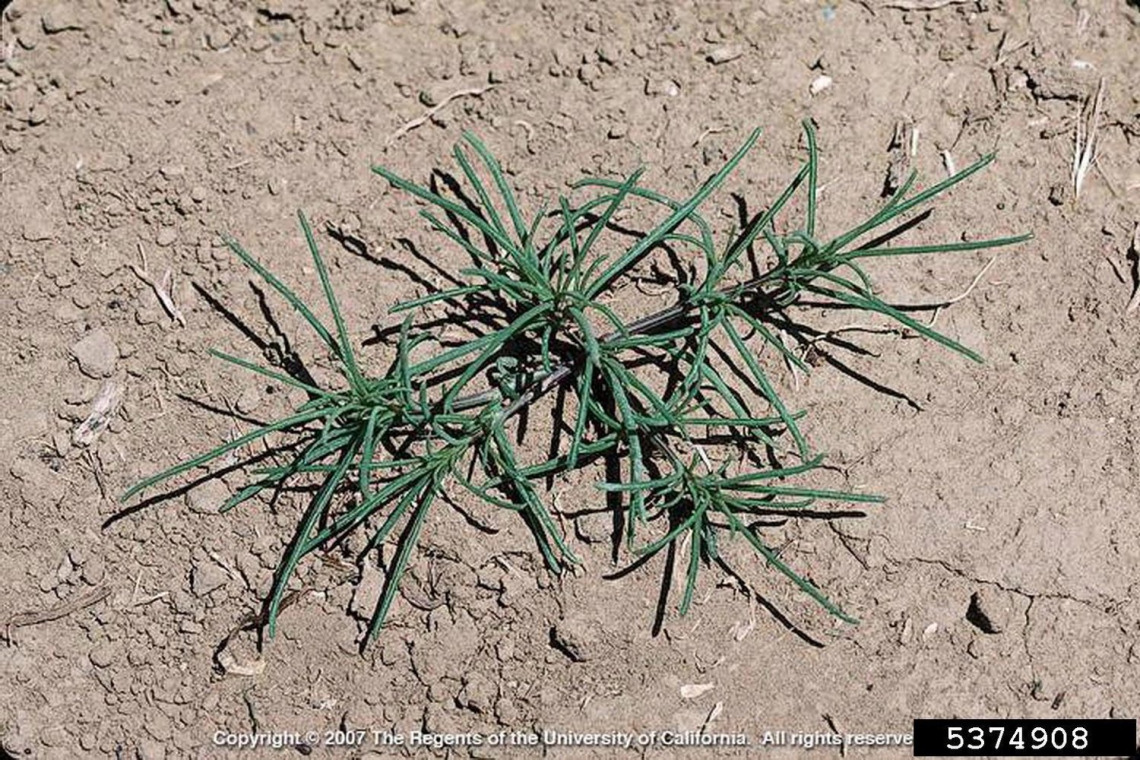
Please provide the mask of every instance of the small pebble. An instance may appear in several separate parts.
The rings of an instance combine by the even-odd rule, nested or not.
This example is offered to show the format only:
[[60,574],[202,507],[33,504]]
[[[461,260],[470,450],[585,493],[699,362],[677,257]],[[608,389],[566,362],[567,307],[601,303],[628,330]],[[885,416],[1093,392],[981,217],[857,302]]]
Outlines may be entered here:
[[599,66],[591,63],[581,66],[578,72],[578,76],[581,81],[587,84],[591,83],[598,79],[601,75],[601,70]]
[[713,683],[706,683],[702,684],[688,684],[680,686],[680,694],[682,699],[688,700],[695,699],[710,691],[716,687]]
[[680,85],[672,79],[647,79],[645,89],[645,94],[652,96],[657,95],[665,95],[671,97],[679,96],[680,90]]
[[612,45],[602,44],[596,50],[597,57],[600,62],[611,65],[615,65],[620,58],[620,50]]
[[744,53],[744,48],[739,45],[722,45],[711,50],[706,57],[707,61],[715,65],[718,65],[729,62],[741,57]]
[[156,235],[156,244],[161,247],[167,247],[173,244],[177,239],[177,233],[173,227],[162,227]]
[[116,649],[114,644],[109,643],[105,643],[98,646],[92,650],[89,656],[92,664],[99,668],[105,668],[110,666],[116,659]]
[[812,96],[816,96],[832,86],[834,81],[830,76],[825,75],[821,75],[814,79],[809,87],[809,91]]
[[196,186],[191,189],[190,194],[191,200],[196,203],[201,203],[205,201],[208,193],[207,189],[202,186]]

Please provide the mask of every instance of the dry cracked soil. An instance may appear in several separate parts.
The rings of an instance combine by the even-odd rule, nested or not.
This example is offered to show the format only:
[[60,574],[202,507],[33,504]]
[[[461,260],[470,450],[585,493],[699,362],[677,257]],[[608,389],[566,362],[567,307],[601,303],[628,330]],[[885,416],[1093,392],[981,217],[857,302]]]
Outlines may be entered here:
[[[15,0],[0,7],[0,731],[7,758],[399,757],[803,756],[792,746],[634,748],[376,745],[372,731],[398,736],[676,731],[715,734],[909,732],[913,717],[1140,717],[1140,530],[1140,312],[1126,310],[1137,286],[1140,165],[1140,8],[1123,0],[786,0],[675,2],[640,0],[234,0]],[[776,374],[841,485],[882,492],[889,500],[846,519],[788,521],[765,534],[786,558],[862,621],[852,626],[830,617],[736,541],[725,547],[737,575],[715,565],[703,574],[689,615],[677,616],[675,595],[657,620],[663,561],[614,579],[609,525],[589,476],[554,482],[551,494],[585,569],[556,579],[512,517],[489,514],[497,533],[476,531],[456,510],[435,510],[388,625],[363,655],[357,645],[384,578],[333,553],[304,563],[276,638],[258,650],[257,614],[304,501],[252,502],[225,516],[215,510],[245,480],[237,471],[125,515],[117,497],[138,479],[289,409],[289,392],[208,357],[210,347],[256,359],[293,351],[320,366],[324,358],[300,319],[256,281],[220,241],[230,233],[308,298],[321,295],[293,214],[308,212],[366,361],[391,355],[389,306],[438,286],[465,261],[463,251],[427,229],[412,201],[368,171],[376,163],[425,182],[466,128],[484,137],[530,210],[586,173],[613,176],[647,166],[646,183],[680,195],[696,187],[757,125],[766,131],[727,189],[762,206],[803,158],[800,123],[807,116],[819,127],[823,226],[837,231],[880,203],[883,187],[902,161],[930,183],[994,150],[996,163],[947,196],[914,239],[954,240],[1032,231],[1035,239],[1016,248],[894,261],[875,270],[882,294],[898,304],[958,300],[937,313],[939,328],[986,356],[981,366],[876,322],[813,356],[811,375]],[[667,305],[668,292],[636,280],[616,296],[642,312]],[[312,732],[319,741],[239,751],[235,737]],[[1078,195],[1072,178],[1078,128],[1096,148]],[[718,226],[732,224],[737,207],[725,191],[707,209]],[[907,756],[908,749],[847,747],[846,756]],[[346,747],[324,741],[335,730],[369,737]]]

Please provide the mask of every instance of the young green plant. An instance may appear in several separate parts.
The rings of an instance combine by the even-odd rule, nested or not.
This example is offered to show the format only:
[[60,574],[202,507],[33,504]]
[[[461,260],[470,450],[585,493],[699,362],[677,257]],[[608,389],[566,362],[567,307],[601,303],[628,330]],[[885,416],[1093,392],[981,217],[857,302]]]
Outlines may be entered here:
[[[620,518],[630,558],[639,561],[665,550],[689,553],[680,613],[690,608],[701,568],[719,557],[724,540],[739,533],[756,554],[834,616],[853,620],[763,538],[763,519],[819,513],[816,503],[878,503],[878,496],[811,485],[822,462],[771,375],[771,357],[808,371],[804,360],[780,338],[780,325],[795,324],[807,310],[833,305],[884,316],[974,361],[979,355],[879,297],[862,260],[976,251],[1024,242],[1028,235],[939,244],[890,245],[919,210],[992,162],[993,155],[924,190],[916,191],[913,172],[891,198],[859,224],[831,238],[818,237],[819,154],[813,124],[804,122],[807,159],[776,198],[720,241],[700,209],[735,171],[761,134],[754,130],[724,165],[689,195],[678,199],[642,185],[642,169],[622,179],[588,178],[528,216],[498,162],[477,136],[465,134],[453,154],[463,181],[446,194],[375,166],[389,185],[424,202],[420,213],[431,227],[471,258],[449,287],[391,307],[401,318],[393,359],[384,371],[371,374],[355,348],[310,224],[298,216],[332,319],[332,329],[300,297],[232,239],[230,249],[304,318],[336,360],[342,382],[329,388],[217,351],[214,355],[306,395],[293,413],[137,483],[123,499],[206,465],[272,433],[292,436],[276,450],[280,464],[250,468],[251,481],[224,504],[223,512],[266,491],[274,494],[315,478],[316,486],[281,559],[267,603],[269,634],[274,634],[287,586],[303,559],[363,530],[367,536],[362,558],[390,544],[385,584],[361,644],[373,641],[388,615],[430,513],[455,489],[473,493],[489,510],[514,512],[524,522],[548,568],[557,573],[578,561],[549,507],[540,481],[605,459],[621,477],[597,483]],[[652,314],[631,317],[617,312],[610,297],[645,259],[663,251],[688,264],[691,276],[677,287],[673,305]],[[443,302],[461,316],[492,311],[499,317],[467,340],[446,345],[415,321],[423,307]],[[531,433],[519,427],[518,415],[555,388],[572,399],[543,457]],[[615,222],[616,214],[637,205],[660,219],[631,240]],[[798,224],[786,218],[798,196],[804,212]]]

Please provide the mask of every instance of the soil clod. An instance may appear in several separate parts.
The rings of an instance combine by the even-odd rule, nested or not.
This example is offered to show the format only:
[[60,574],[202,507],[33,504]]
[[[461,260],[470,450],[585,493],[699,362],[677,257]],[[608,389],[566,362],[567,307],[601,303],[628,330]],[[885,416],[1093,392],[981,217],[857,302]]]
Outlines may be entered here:
[[41,16],[42,27],[45,33],[50,35],[70,31],[82,31],[85,27],[77,18],[71,3],[56,3],[56,4]]
[[118,349],[110,335],[104,330],[98,329],[93,331],[72,346],[71,353],[76,359],[83,374],[96,379],[108,377],[114,373],[118,357]]
[[564,619],[551,628],[550,637],[551,645],[574,662],[585,662],[591,659],[592,654],[591,649],[592,637],[587,627],[579,622]]
[[203,561],[195,564],[191,572],[191,590],[197,596],[201,597],[209,594],[224,585],[227,580],[227,574],[213,562]]

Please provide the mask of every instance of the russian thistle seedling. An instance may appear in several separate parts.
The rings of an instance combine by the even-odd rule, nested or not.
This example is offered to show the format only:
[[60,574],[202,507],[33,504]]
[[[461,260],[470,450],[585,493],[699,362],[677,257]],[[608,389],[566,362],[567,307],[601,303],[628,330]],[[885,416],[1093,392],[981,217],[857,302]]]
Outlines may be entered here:
[[[914,193],[915,173],[869,218],[832,239],[818,234],[818,154],[813,126],[805,121],[807,160],[772,202],[719,242],[700,209],[736,168],[760,136],[758,130],[691,195],[679,200],[641,185],[641,169],[623,179],[591,178],[527,216],[497,161],[479,139],[467,133],[453,153],[464,182],[445,194],[376,166],[375,173],[425,204],[420,213],[434,230],[465,251],[471,261],[448,288],[391,307],[402,316],[392,361],[384,372],[373,375],[359,362],[310,225],[302,214],[299,220],[333,320],[331,329],[298,296],[232,239],[229,248],[306,320],[337,361],[343,381],[334,389],[215,351],[218,357],[293,388],[308,397],[289,415],[134,485],[124,499],[276,432],[293,436],[275,450],[283,463],[251,468],[252,481],[222,506],[224,512],[266,490],[275,493],[314,476],[319,484],[278,567],[267,605],[269,633],[274,632],[287,585],[301,560],[361,529],[369,535],[362,557],[394,540],[385,583],[361,646],[373,639],[387,615],[430,511],[454,488],[469,491],[491,510],[513,511],[528,526],[548,568],[556,573],[577,562],[539,488],[540,480],[603,459],[622,463],[618,479],[597,483],[616,503],[630,557],[640,560],[667,549],[687,551],[686,579],[679,610],[689,609],[701,567],[718,558],[724,538],[738,533],[765,561],[841,620],[852,619],[764,541],[761,520],[792,517],[819,502],[878,502],[877,495],[815,487],[809,478],[822,464],[800,426],[801,417],[777,394],[765,352],[805,371],[803,358],[780,338],[780,329],[796,333],[792,307],[838,306],[882,315],[973,360],[977,354],[883,300],[860,263],[865,258],[976,251],[1019,243],[1029,235],[940,244],[897,246],[889,243],[916,220],[911,214],[992,162],[991,155],[927,189]],[[605,298],[641,263],[658,251],[668,251],[688,272],[671,307],[631,319]],[[517,415],[555,387],[572,398],[546,456],[532,462],[535,447],[518,428]],[[444,343],[414,321],[418,309],[440,301],[464,315],[491,309],[499,318],[467,341]],[[661,221],[630,241],[618,231],[615,215],[635,203],[656,209]],[[795,196],[803,194],[801,224],[783,220]]]

